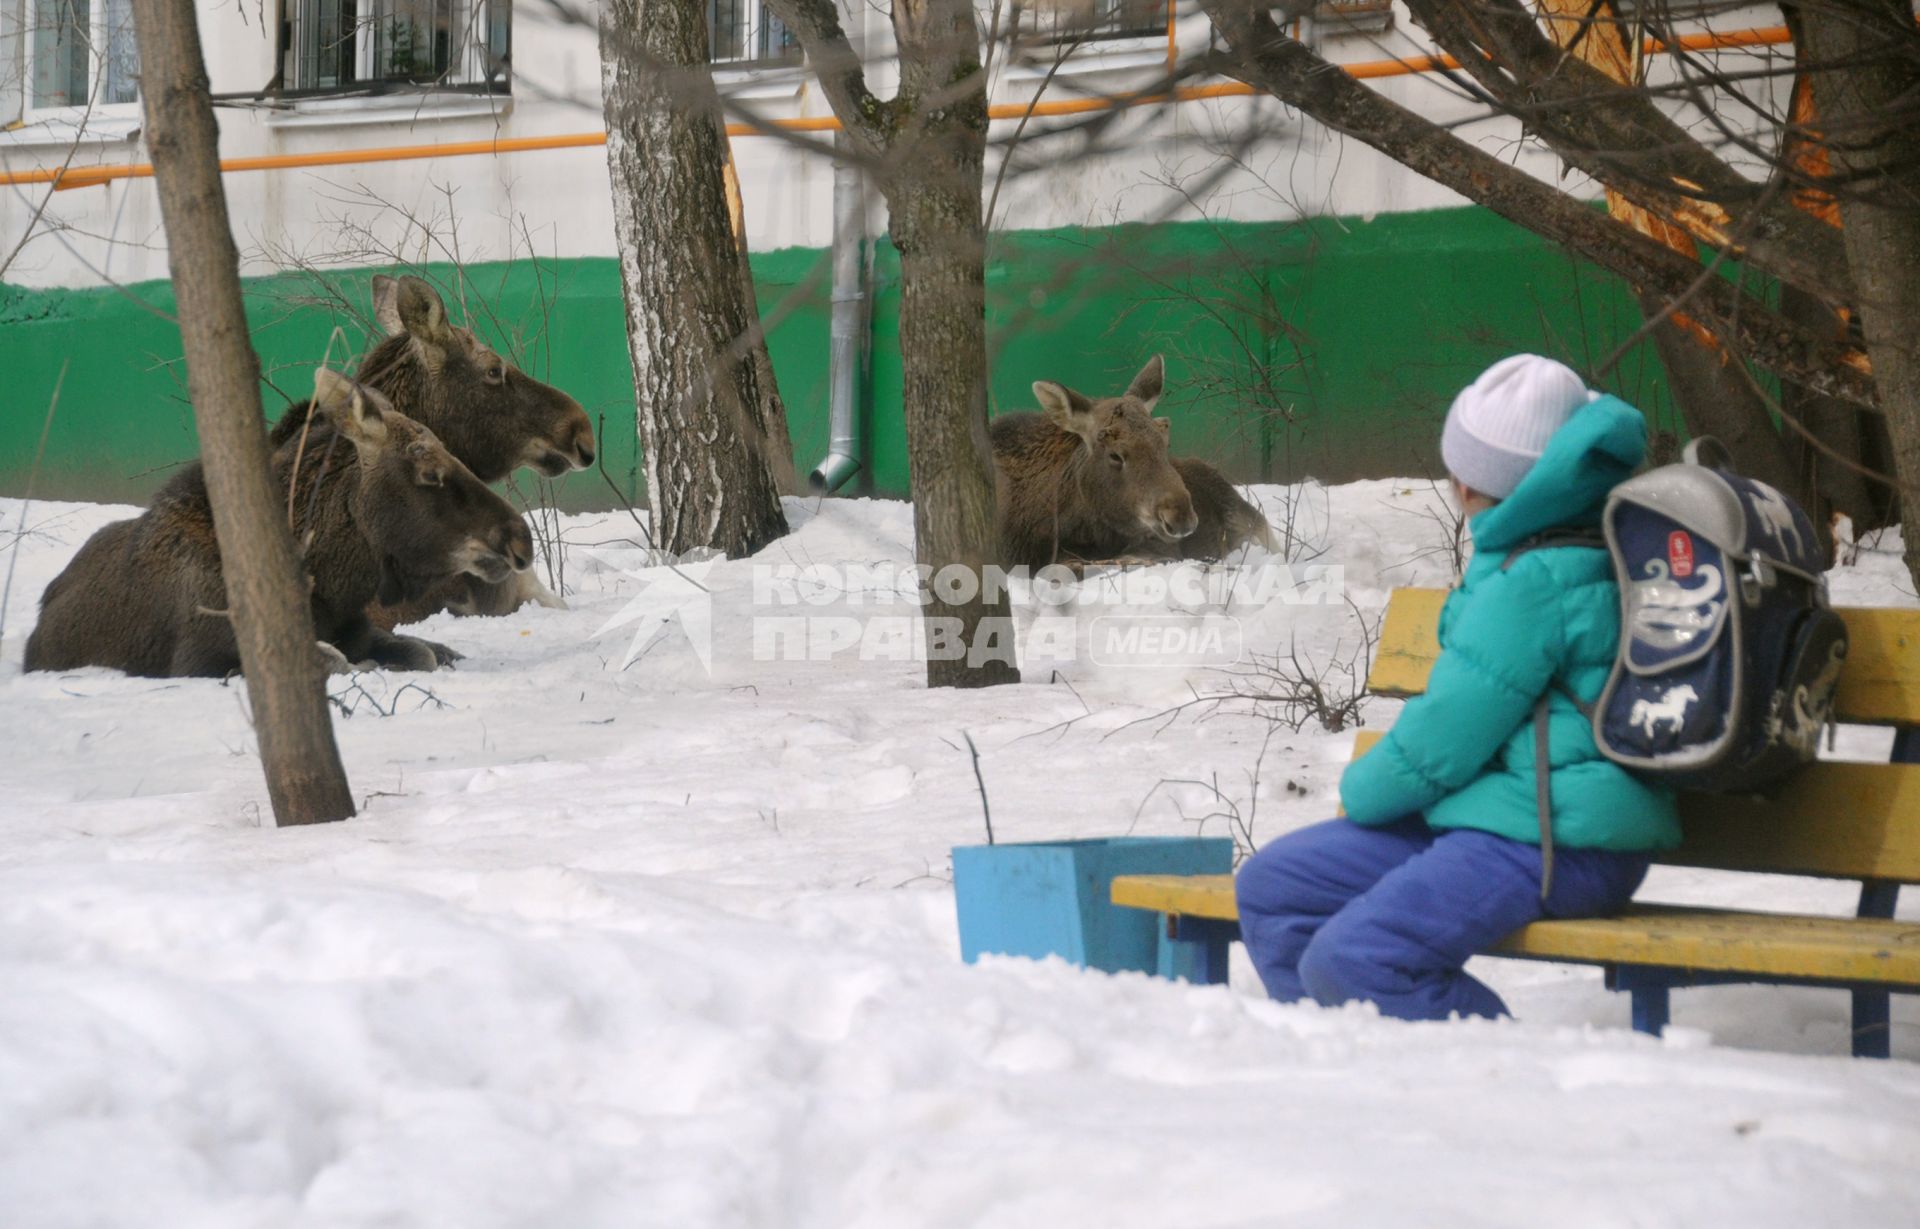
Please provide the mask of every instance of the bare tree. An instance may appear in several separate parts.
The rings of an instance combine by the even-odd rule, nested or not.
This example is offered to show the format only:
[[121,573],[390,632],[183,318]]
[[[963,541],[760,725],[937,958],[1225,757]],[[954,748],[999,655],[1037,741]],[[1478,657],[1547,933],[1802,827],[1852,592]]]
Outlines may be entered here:
[[[1543,16],[1519,0],[1407,0],[1412,13],[1471,78],[1471,92],[1613,193],[1611,218],[1383,97],[1320,59],[1247,0],[1201,0],[1227,45],[1216,66],[1626,279],[1640,295],[1647,318],[1693,428],[1732,436],[1754,472],[1807,498],[1831,489],[1857,511],[1889,508],[1831,474],[1895,485],[1903,507],[1920,498],[1920,350],[1920,186],[1920,37],[1910,7],[1895,0],[1805,0],[1791,9],[1798,61],[1731,74],[1701,60],[1681,43],[1658,0],[1644,2],[1627,22],[1604,0],[1548,0]],[[1770,102],[1797,73],[1813,81],[1819,119],[1792,116]],[[1643,33],[1672,54],[1674,80],[1655,89],[1641,71]],[[1893,477],[1874,472],[1880,422],[1892,434]],[[1807,204],[1810,194],[1835,198],[1842,229]],[[1689,109],[1714,132],[1704,140],[1668,112]],[[1775,278],[1782,287],[1779,307],[1764,298],[1751,272]],[[1775,399],[1747,366],[1777,375],[1790,396]],[[1610,41],[1634,69],[1625,71],[1592,43]],[[1704,265],[1692,251],[1696,242],[1716,250]],[[1920,551],[1910,549],[1909,564],[1920,581]],[[1730,260],[1748,271],[1740,278],[1725,277]],[[1844,325],[1857,314],[1866,342]],[[1736,110],[1754,121],[1744,128],[1727,117]],[[1827,157],[1804,157],[1809,142]]]
[[1906,516],[1905,559],[1910,573],[1920,585],[1920,35],[1911,6],[1898,0],[1856,0],[1851,4],[1811,3],[1795,6],[1795,27],[1810,61],[1837,67],[1810,75],[1820,118],[1820,139],[1829,151],[1835,176],[1847,186],[1837,192],[1849,264],[1857,284],[1859,315],[1891,441],[1901,507]]
[[675,553],[706,546],[737,556],[751,554],[788,531],[775,474],[793,469],[783,410],[771,386],[771,365],[755,359],[757,313],[742,275],[727,205],[724,133],[717,93],[708,72],[707,9],[702,0],[603,0],[599,21],[608,155],[639,422],[657,546]]
[[280,826],[345,819],[356,812],[333,735],[308,603],[308,589],[272,476],[259,391],[259,366],[244,316],[238,265],[218,163],[218,139],[193,0],[133,0],[147,141],[168,242],[168,254],[196,424],[233,623],[273,812]]
[[1009,606],[1004,590],[987,582],[987,566],[998,557],[994,481],[987,425],[983,186],[989,116],[981,34],[971,0],[896,0],[890,11],[898,48],[900,86],[891,100],[874,96],[832,0],[767,0],[804,46],[829,103],[889,205],[891,234],[901,260],[900,340],[917,562],[937,576],[971,576],[972,583],[932,584],[924,599],[929,642],[928,683],[933,686],[984,686],[1018,681]]

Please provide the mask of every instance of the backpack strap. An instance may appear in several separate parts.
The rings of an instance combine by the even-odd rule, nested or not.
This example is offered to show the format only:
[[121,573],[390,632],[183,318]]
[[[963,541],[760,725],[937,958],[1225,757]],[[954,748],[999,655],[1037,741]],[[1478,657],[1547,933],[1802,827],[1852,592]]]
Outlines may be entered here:
[[[1543,693],[1536,702],[1533,713],[1535,790],[1542,856],[1542,879],[1540,898],[1544,905],[1551,891],[1553,867],[1553,845],[1550,790],[1549,735],[1549,693]],[[1511,550],[1501,565],[1501,571],[1509,570],[1521,556],[1536,550],[1561,547],[1607,548],[1606,539],[1597,527],[1551,529],[1525,539]],[[1553,684],[1583,715],[1591,719],[1595,706],[1580,700],[1564,682],[1556,679]]]
[[1540,898],[1544,906],[1551,890],[1553,867],[1553,841],[1551,817],[1548,710],[1549,696],[1544,692],[1536,702],[1533,714],[1534,740],[1534,771],[1543,868]]
[[1501,565],[1501,571],[1509,570],[1521,556],[1536,550],[1560,547],[1582,547],[1607,550],[1607,542],[1601,530],[1596,527],[1568,527],[1547,530],[1526,538],[1510,550]]

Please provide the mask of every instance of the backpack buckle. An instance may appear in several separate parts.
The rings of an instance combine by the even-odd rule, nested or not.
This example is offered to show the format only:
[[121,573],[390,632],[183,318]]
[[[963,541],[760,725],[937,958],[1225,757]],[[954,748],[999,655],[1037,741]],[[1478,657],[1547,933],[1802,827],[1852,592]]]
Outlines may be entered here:
[[1764,591],[1775,587],[1778,580],[1778,572],[1771,562],[1763,555],[1755,553],[1750,559],[1747,573],[1741,577],[1742,600],[1749,606],[1757,606],[1760,602]]

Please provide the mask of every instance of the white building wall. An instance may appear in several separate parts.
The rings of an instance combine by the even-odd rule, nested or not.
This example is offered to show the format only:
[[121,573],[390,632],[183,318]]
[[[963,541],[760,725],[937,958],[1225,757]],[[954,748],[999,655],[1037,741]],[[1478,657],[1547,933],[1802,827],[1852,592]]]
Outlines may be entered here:
[[[1095,142],[1060,132],[1085,118],[1030,121],[997,202],[994,225],[1020,229],[1211,216],[1244,221],[1288,219],[1308,214],[1366,215],[1458,205],[1459,198],[1268,100],[1244,97],[1135,108],[1113,121]],[[532,245],[542,257],[612,256],[614,243],[604,151],[590,147],[228,173],[225,186],[247,274],[268,273],[296,258],[349,265],[386,265],[395,250],[415,259],[444,258],[431,236],[446,240],[448,213],[457,215],[463,260],[503,259]],[[290,111],[257,105],[221,107],[222,158],[363,153],[405,147],[599,133],[602,129],[595,32],[525,0],[514,11],[512,97],[362,99]],[[0,251],[11,250],[40,211],[31,235],[0,279],[33,286],[86,286],[166,277],[164,241],[151,179],[132,178],[52,193],[46,184],[9,184],[0,193]],[[33,0],[0,1],[0,117],[14,121],[0,136],[0,169],[8,173],[146,162],[136,105],[99,109],[76,145],[73,124],[27,106],[25,17]],[[831,162],[781,139],[747,136],[733,142],[754,249],[826,245],[830,238]],[[258,89],[273,76],[278,58],[273,24],[263,31],[256,7],[202,0],[202,31],[215,93]],[[1166,39],[1089,45],[1050,83],[1048,99],[1140,89],[1165,70]],[[731,99],[769,119],[827,116],[830,109],[804,70],[722,74]],[[1417,56],[1431,50],[1401,12],[1383,34],[1308,34],[1326,56],[1343,63]],[[1438,76],[1410,74],[1369,83],[1390,98],[1442,123],[1458,121],[1483,110]],[[1457,131],[1544,178],[1558,181],[1558,161],[1523,142],[1511,121],[1483,119]],[[859,0],[844,0],[849,21],[865,19],[873,86],[891,91],[888,23]],[[1038,69],[1001,63],[993,68],[993,101],[1025,104],[1041,83]],[[1184,3],[1174,40],[1183,57],[1205,50],[1210,26]],[[1736,29],[1778,21],[1773,9],[1715,14],[1715,28]],[[1251,129],[1262,135],[1219,176],[1224,151]],[[1180,186],[1205,193],[1199,208],[1183,198]],[[1005,141],[1017,124],[1001,120],[993,134]]]

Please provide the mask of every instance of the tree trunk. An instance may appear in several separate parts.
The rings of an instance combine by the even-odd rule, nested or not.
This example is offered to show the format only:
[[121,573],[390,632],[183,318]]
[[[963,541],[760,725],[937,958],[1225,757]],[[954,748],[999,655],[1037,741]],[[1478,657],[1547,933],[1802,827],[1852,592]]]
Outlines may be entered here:
[[[1891,476],[1892,468],[1884,416],[1867,412],[1838,399],[1814,394],[1790,383],[1782,383],[1781,412],[1797,421],[1823,448],[1789,426],[1783,428],[1796,471],[1810,488],[1811,500],[1802,502],[1822,529],[1821,520],[1836,513],[1848,516],[1859,534],[1897,522],[1897,504],[1891,486],[1862,473],[1862,469]],[[1789,286],[1781,287],[1780,311],[1809,328],[1841,329],[1834,311],[1818,298]]]
[[769,436],[768,459],[777,490],[784,496],[801,496],[807,493],[797,474],[786,408],[779,390],[764,331],[758,316],[757,291],[751,267],[743,198],[730,144],[722,125],[721,138],[726,156],[724,176],[730,222],[743,288],[743,299],[749,313],[751,358]]
[[1852,5],[1808,4],[1798,13],[1811,65],[1837,65],[1812,74],[1821,133],[1844,187],[1837,190],[1847,252],[1858,290],[1860,320],[1891,442],[1900,506],[1906,513],[1905,560],[1916,585],[1920,587],[1920,530],[1915,511],[1920,508],[1920,126],[1912,118],[1913,101],[1920,97],[1920,39],[1910,5],[1903,0],[1857,0]]
[[[889,148],[890,164],[878,178],[889,205],[890,229],[901,258],[903,394],[915,512],[917,562],[934,570],[927,596],[928,685],[976,687],[1020,681],[1009,597],[994,567],[999,561],[995,479],[987,422],[987,354],[985,324],[984,165],[989,116],[973,0],[896,0],[892,15],[901,56],[900,90],[895,103],[913,110]],[[973,589],[948,589],[941,576],[971,579]],[[942,647],[942,629],[958,633]]]
[[[1653,337],[1668,379],[1669,389],[1691,436],[1713,435],[1730,449],[1736,469],[1801,501],[1811,490],[1796,474],[1788,449],[1773,424],[1765,405],[1738,371],[1722,346],[1706,344],[1670,318],[1654,328]],[[1655,297],[1642,295],[1642,311],[1651,319],[1666,306]]]
[[193,0],[133,0],[147,139],[162,214],[191,396],[227,595],[273,813],[279,826],[345,819],[356,812],[333,736],[309,606],[309,584],[298,562],[280,493],[272,477],[259,392],[259,369],[244,314],[238,266],[218,164],[218,139]]
[[752,350],[757,316],[745,290],[727,211],[719,101],[708,68],[706,6],[698,0],[605,0],[599,12],[607,144],[640,433],[656,546],[675,554],[703,546],[737,557],[749,555],[788,531],[774,474],[781,432],[771,427]]
[[[1019,681],[1008,595],[1001,589],[988,593],[989,568],[998,558],[995,482],[986,413],[987,358],[984,313],[984,232],[980,199],[983,143],[967,143],[973,152],[970,176],[960,164],[942,168],[949,182],[898,184],[890,198],[893,237],[900,253],[902,296],[899,332],[918,563],[935,570],[926,608],[929,686],[984,686]],[[949,601],[967,593],[938,583],[942,575],[971,578],[978,587],[969,600]],[[955,639],[943,638],[942,629],[956,631]]]
[[988,115],[979,30],[971,0],[897,0],[891,7],[900,67],[900,86],[894,100],[879,100],[867,87],[859,55],[845,34],[835,0],[768,0],[768,5],[800,38],[817,80],[856,151],[874,162],[875,179],[888,203],[892,236],[901,257],[902,303],[899,329],[918,563],[930,571],[925,611],[929,686],[984,686],[1019,681],[1008,595],[989,568],[999,557],[993,464],[987,433],[982,195]]
[[[1849,517],[1857,534],[1897,522],[1897,503],[1890,483],[1871,476],[1890,474],[1893,468],[1884,418],[1783,381],[1780,402],[1782,429],[1791,451],[1796,471],[1811,486],[1816,498],[1804,505],[1815,514],[1816,528],[1837,514]],[[1800,186],[1793,194],[1794,206],[1839,233],[1841,226],[1838,200],[1812,185],[1828,183],[1833,171],[1830,156],[1814,135],[1819,129],[1810,76],[1806,70],[1804,31],[1798,23],[1797,9],[1783,9],[1796,45],[1796,73],[1790,100],[1790,122],[1780,142],[1779,173],[1793,175]],[[1781,285],[1780,310],[1785,317],[1806,328],[1847,335],[1849,345],[1863,346],[1850,305],[1838,311],[1816,296],[1789,284]]]

